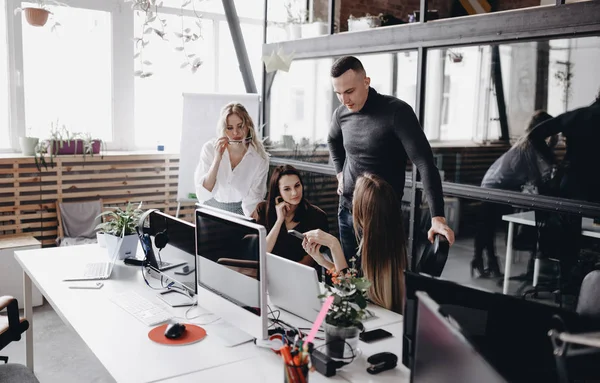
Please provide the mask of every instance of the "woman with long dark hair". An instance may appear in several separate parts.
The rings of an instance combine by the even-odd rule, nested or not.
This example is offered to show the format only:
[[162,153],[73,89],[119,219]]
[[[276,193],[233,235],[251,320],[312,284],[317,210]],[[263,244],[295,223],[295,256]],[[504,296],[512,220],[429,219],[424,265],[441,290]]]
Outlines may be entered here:
[[[401,207],[396,194],[391,185],[381,178],[371,174],[364,174],[358,178],[353,196],[353,215],[355,232],[360,233],[358,257],[356,261],[360,263],[363,274],[371,283],[368,293],[371,301],[380,306],[398,313],[403,313],[405,291],[404,278],[404,272],[407,264],[406,245],[403,228]],[[314,230],[306,233],[303,243],[304,248],[309,255],[313,257],[318,264],[330,270],[333,268],[339,272],[349,267],[339,241],[336,237],[318,230]],[[320,246],[326,246],[330,248],[334,263],[329,262],[320,252]]]
[[315,229],[319,229],[328,233],[328,223],[326,214],[319,208],[309,203],[304,197],[304,185],[298,171],[291,165],[275,167],[270,179],[267,201],[259,203],[251,216],[268,230],[267,241],[267,251],[282,257],[308,265],[313,266],[314,262],[311,256],[307,255],[302,246],[301,240],[289,234],[287,230],[295,230],[301,233]]

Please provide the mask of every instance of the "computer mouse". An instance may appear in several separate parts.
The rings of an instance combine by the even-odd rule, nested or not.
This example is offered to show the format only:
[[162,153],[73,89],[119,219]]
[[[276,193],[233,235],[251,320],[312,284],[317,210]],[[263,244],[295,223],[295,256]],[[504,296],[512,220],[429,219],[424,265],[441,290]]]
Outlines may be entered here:
[[166,328],[165,333],[165,337],[169,338],[170,339],[177,339],[179,338],[185,333],[186,329],[185,325],[180,323],[172,323],[174,324],[169,324]]

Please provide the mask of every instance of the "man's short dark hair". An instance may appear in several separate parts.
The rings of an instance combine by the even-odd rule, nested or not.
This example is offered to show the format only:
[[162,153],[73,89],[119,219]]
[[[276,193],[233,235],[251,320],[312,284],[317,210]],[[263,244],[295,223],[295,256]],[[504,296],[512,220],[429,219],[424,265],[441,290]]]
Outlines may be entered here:
[[596,97],[596,101],[600,101],[600,88]]
[[347,71],[351,69],[356,72],[360,72],[365,73],[364,68],[360,60],[353,56],[345,56],[336,60],[332,65],[330,74],[332,78],[338,78]]

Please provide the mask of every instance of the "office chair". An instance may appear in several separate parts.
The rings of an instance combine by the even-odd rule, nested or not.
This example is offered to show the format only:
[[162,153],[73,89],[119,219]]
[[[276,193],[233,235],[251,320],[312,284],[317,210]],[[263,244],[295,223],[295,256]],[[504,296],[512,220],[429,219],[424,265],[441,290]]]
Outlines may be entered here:
[[600,270],[594,270],[586,275],[582,283],[577,304],[576,311],[581,320],[580,327],[569,329],[560,316],[555,317],[556,326],[548,333],[553,343],[555,360],[560,383],[565,383],[573,381],[598,381],[600,377],[600,370],[596,367],[600,362],[600,348],[584,346],[580,344],[564,341],[572,334],[582,333],[585,338],[594,338],[593,334],[587,336],[585,332],[597,333],[600,329]]
[[101,223],[101,218],[97,217],[102,213],[103,207],[102,199],[97,200],[76,202],[64,202],[56,201],[56,208],[58,223],[58,231],[57,246],[69,246],[90,243],[96,243],[96,226]]
[[[21,338],[21,334],[25,332],[29,327],[29,322],[24,318],[19,317],[19,309],[17,300],[11,296],[0,296],[0,311],[6,309],[7,315],[5,316],[0,316],[0,350],[7,346],[7,345],[13,341],[19,341]],[[8,362],[8,357],[0,357],[0,361]]]
[[219,258],[217,262],[219,264],[227,267],[233,270],[250,277],[254,279],[258,279],[258,274],[259,262],[250,260],[244,260],[229,258]]
[[414,272],[427,274],[436,277],[440,277],[442,273],[448,257],[449,251],[449,244],[446,238],[442,235],[436,234],[434,238],[434,244],[427,243],[424,249],[421,257]]
[[[573,267],[577,262],[579,256],[581,233],[581,217],[564,214],[559,214],[542,211],[536,211],[535,216],[538,235],[536,256],[534,265],[533,286],[521,295],[525,298],[530,295],[536,299],[539,293],[544,291],[553,293],[556,302],[562,306],[562,297],[568,287],[564,277],[569,277]],[[551,262],[554,266],[554,272],[544,280],[540,281],[544,262]]]

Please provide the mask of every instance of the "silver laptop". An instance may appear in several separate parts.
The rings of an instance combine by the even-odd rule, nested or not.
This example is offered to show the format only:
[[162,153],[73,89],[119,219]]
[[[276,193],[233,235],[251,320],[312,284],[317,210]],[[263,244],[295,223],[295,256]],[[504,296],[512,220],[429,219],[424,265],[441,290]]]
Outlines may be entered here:
[[114,265],[119,253],[121,246],[123,242],[123,238],[121,236],[118,240],[118,244],[115,249],[109,262],[100,262],[90,263],[86,264],[84,269],[81,275],[67,278],[63,279],[63,281],[71,281],[94,280],[103,280],[108,279],[111,275]]
[[267,289],[270,300],[277,307],[300,317],[311,322],[314,322],[322,306],[322,301],[317,297],[323,292],[315,269],[297,262],[289,260],[267,252]]

